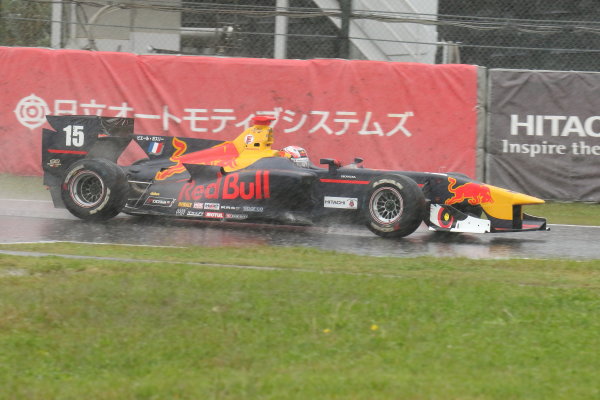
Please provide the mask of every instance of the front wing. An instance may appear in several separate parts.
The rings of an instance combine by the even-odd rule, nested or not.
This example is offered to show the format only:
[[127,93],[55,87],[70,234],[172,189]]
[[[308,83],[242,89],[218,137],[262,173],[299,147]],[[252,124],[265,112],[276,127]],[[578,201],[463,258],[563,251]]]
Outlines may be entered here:
[[450,205],[440,204],[433,204],[430,206],[428,224],[430,230],[435,231],[475,233],[512,232],[530,231],[549,230],[545,219],[533,216],[523,213],[521,205],[514,205],[512,219],[505,219],[495,218],[488,215],[487,219],[465,213]]

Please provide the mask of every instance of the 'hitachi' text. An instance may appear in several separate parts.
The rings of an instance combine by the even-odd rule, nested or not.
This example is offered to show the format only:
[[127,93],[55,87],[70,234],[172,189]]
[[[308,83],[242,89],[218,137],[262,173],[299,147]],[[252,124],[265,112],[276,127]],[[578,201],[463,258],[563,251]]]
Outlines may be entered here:
[[593,137],[600,138],[600,116],[593,116],[583,119],[577,116],[541,115],[529,115],[521,116],[516,114],[512,114],[510,124],[510,134],[514,136],[522,134],[530,136],[540,136],[567,137],[571,135],[582,137]]

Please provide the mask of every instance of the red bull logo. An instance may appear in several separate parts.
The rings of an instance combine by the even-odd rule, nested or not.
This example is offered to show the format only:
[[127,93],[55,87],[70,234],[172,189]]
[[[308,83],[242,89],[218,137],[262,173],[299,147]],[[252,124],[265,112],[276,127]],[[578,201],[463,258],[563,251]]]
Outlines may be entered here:
[[182,187],[178,197],[178,201],[197,201],[203,199],[220,199],[227,200],[240,198],[246,200],[270,198],[270,192],[269,171],[257,170],[251,182],[241,181],[239,173],[232,173],[228,174],[223,177],[219,176],[214,182],[206,184],[198,184],[193,180]]
[[450,205],[463,202],[467,199],[469,204],[474,205],[486,203],[493,203],[494,200],[491,194],[490,188],[485,185],[479,184],[472,182],[465,183],[464,185],[456,187],[456,179],[449,176],[448,180],[450,183],[448,187],[448,190],[453,196],[446,200],[444,204]]

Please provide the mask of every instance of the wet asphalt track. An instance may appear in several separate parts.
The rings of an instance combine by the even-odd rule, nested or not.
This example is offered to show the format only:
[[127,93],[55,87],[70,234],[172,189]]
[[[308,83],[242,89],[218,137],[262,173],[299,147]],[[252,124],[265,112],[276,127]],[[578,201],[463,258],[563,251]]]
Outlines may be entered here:
[[284,246],[302,246],[365,255],[406,257],[419,256],[448,256],[478,258],[551,258],[600,259],[600,227],[551,225],[551,231],[476,235],[470,234],[442,235],[429,231],[423,226],[415,233],[405,238],[393,240],[379,238],[362,226],[331,226],[293,227],[262,224],[209,222],[155,218],[139,218],[122,214],[112,220],[102,223],[90,223],[79,220],[63,209],[54,209],[50,200],[22,200],[0,199],[0,243],[51,241],[66,241],[173,246],[201,245],[210,246],[256,246],[261,245]]

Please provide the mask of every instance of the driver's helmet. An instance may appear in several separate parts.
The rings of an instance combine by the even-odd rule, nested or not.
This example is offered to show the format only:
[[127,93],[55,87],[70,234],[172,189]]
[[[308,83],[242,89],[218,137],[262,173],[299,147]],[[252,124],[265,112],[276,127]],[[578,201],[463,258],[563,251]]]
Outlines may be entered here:
[[288,146],[282,149],[282,150],[287,157],[298,166],[304,168],[309,168],[309,159],[306,150],[298,146],[293,146]]

